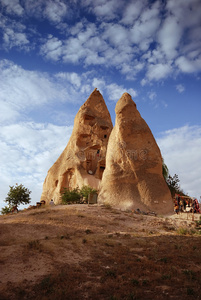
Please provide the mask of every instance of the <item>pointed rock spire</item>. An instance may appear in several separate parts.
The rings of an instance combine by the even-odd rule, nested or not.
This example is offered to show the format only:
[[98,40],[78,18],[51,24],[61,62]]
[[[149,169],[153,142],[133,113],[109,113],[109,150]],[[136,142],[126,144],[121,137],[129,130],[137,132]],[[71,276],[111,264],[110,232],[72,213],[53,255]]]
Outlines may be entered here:
[[95,89],[84,104],[80,108],[75,118],[73,132],[65,149],[58,159],[49,170],[43,185],[43,190],[41,198],[49,203],[52,198],[56,204],[60,202],[60,194],[63,188],[69,188],[71,189],[85,185],[90,185],[91,187],[98,188],[105,168],[105,159],[108,140],[113,127],[109,111],[101,94],[97,89]]
[[108,203],[117,208],[124,209],[139,209],[145,211],[151,210],[160,213],[167,213],[172,212],[173,208],[171,196],[170,192],[164,179],[162,173],[162,159],[160,150],[147,124],[141,116],[134,102],[128,93],[124,93],[117,103],[115,108],[116,116],[115,125],[110,136],[107,149],[106,162],[106,168],[102,180],[101,187],[98,199],[98,203]]

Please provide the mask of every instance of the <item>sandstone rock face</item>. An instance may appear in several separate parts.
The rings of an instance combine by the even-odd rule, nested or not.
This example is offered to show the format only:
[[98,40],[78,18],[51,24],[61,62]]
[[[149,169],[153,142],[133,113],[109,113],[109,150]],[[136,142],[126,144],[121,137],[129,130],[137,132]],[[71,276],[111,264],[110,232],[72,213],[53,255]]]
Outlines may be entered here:
[[164,179],[162,173],[162,157],[158,146],[148,126],[138,111],[134,102],[129,94],[125,93],[118,101],[115,108],[116,116],[115,125],[110,136],[107,149],[106,162],[106,168],[103,175],[100,192],[98,198],[98,203],[107,203],[113,206],[124,210],[129,209],[139,209],[143,211],[152,211],[163,214],[172,212],[173,208],[171,196],[170,192]]
[[113,127],[110,115],[104,100],[99,91],[95,89],[86,102],[82,105],[77,114],[74,121],[74,126],[72,134],[66,147],[58,159],[49,170],[43,185],[43,190],[41,200],[45,200],[48,204],[53,199],[56,204],[60,202],[60,193],[64,187],[72,189],[77,187],[81,187],[84,185],[89,185],[94,188],[98,189],[105,166],[105,159],[108,141],[111,131]]

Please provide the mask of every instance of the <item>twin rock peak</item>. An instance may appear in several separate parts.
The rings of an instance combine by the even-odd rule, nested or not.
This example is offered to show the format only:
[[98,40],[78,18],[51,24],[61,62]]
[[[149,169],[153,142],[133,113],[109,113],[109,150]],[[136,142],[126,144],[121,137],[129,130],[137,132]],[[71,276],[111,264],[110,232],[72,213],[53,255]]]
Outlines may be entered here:
[[162,173],[162,158],[160,150],[149,127],[138,111],[134,102],[128,93],[124,93],[117,103],[115,108],[116,116],[114,129],[112,124],[111,117],[101,93],[96,88],[84,104],[80,108],[75,118],[72,134],[66,147],[58,159],[49,170],[43,185],[43,191],[41,196],[41,200],[45,200],[48,204],[52,198],[57,205],[61,200],[61,191],[65,188],[73,189],[84,185],[88,185],[99,190],[98,199],[98,203],[102,204],[106,203],[118,209],[126,210],[139,209],[143,211],[153,211],[157,213],[166,214],[172,212],[172,201],[170,192]]

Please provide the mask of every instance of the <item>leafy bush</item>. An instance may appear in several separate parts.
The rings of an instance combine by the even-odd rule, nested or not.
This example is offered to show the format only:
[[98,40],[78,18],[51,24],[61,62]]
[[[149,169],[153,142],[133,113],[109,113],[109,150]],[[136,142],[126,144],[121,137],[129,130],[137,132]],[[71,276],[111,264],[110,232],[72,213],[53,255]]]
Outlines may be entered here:
[[197,226],[201,225],[201,215],[200,218],[197,222],[196,220],[195,222]]
[[76,188],[72,190],[70,190],[66,188],[64,188],[61,194],[62,202],[62,204],[66,204],[74,202],[80,201],[81,196],[79,188]]
[[92,188],[92,187],[85,185],[80,189],[80,192],[81,196],[86,198],[87,199],[89,195],[89,194],[94,193],[98,192],[97,191],[97,190]]
[[70,203],[81,202],[81,199],[84,198],[88,199],[88,195],[91,193],[96,193],[97,191],[97,190],[92,188],[92,187],[84,185],[80,190],[78,187],[72,190],[68,189],[69,188],[64,188],[62,192],[61,193],[62,204],[66,204]]
[[1,209],[1,214],[4,215],[10,213],[12,209],[10,206],[5,206],[5,207]]

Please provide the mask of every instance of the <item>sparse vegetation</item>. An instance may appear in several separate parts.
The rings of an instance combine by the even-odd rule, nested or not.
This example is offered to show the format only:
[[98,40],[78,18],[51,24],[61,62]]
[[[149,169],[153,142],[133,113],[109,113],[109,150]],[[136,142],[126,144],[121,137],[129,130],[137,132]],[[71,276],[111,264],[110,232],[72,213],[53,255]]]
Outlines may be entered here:
[[[119,215],[114,214],[114,209],[108,210],[102,207],[84,205],[82,206],[57,206],[50,210],[45,209],[43,214],[32,214],[30,210],[14,215],[0,216],[0,246],[1,256],[0,261],[1,267],[0,278],[1,284],[0,299],[13,299],[17,300],[26,299],[32,300],[95,299],[159,299],[199,299],[201,292],[201,255],[200,248],[201,244],[200,237],[196,234],[188,234],[193,230],[196,223],[189,220],[167,219],[151,216],[142,216],[126,212],[118,211]],[[175,230],[169,230],[163,225],[174,226]],[[179,234],[181,228],[186,229],[185,234]],[[150,230],[154,233],[149,235]],[[79,217],[80,213],[83,217]]]
[[97,191],[97,190],[92,188],[89,186],[84,185],[80,190],[77,186],[77,188],[71,190],[68,188],[64,188],[62,192],[61,193],[62,204],[63,204],[82,203],[88,199],[89,194],[98,192]]
[[80,201],[80,190],[77,188],[76,188],[72,190],[65,188],[64,188],[61,194],[62,202],[62,204],[66,204],[73,203]]
[[39,240],[33,240],[29,242],[28,241],[27,247],[28,249],[35,250],[39,250],[40,251],[42,247],[41,242],[40,244]]
[[81,196],[87,199],[88,199],[89,194],[97,193],[97,190],[89,186],[85,185],[80,189],[80,192]]
[[9,185],[10,189],[5,200],[3,201],[5,202],[9,205],[1,209],[1,214],[8,214],[9,212],[18,211],[18,206],[21,204],[29,204],[31,199],[30,197],[31,191],[27,188],[25,188],[21,183],[20,185],[16,184],[15,186],[10,186]]
[[12,209],[10,206],[6,206],[1,209],[1,214],[3,215],[7,215],[5,214],[11,213]]

